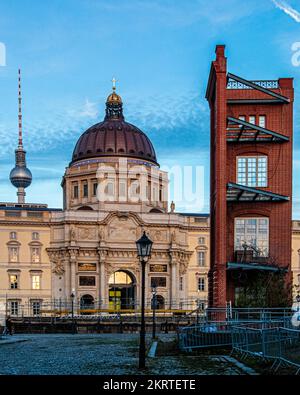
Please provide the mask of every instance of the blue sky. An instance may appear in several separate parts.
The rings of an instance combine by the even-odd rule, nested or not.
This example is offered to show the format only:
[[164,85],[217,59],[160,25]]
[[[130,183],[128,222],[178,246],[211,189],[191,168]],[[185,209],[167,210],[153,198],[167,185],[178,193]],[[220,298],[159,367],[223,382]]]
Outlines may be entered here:
[[125,118],[145,131],[154,144],[159,162],[162,166],[185,165],[204,167],[203,178],[204,205],[190,207],[182,201],[177,204],[177,210],[208,212],[209,182],[209,111],[204,97],[210,65],[216,44],[225,44],[229,71],[249,79],[274,79],[291,76],[295,78],[294,179],[294,218],[300,218],[300,158],[299,118],[298,107],[300,88],[300,66],[292,64],[292,44],[300,41],[300,2],[272,0],[218,0],[77,0],[27,1],[7,0],[0,3],[0,41],[6,46],[6,66],[0,66],[0,201],[16,201],[16,191],[7,178],[14,163],[14,152],[17,142],[17,70],[20,65],[22,72],[24,135],[28,166],[33,174],[33,183],[27,190],[27,201],[48,203],[52,207],[62,207],[62,196],[60,182],[78,137],[89,126],[103,119],[105,100],[111,89],[111,80],[114,75],[118,79],[117,88],[123,99]]

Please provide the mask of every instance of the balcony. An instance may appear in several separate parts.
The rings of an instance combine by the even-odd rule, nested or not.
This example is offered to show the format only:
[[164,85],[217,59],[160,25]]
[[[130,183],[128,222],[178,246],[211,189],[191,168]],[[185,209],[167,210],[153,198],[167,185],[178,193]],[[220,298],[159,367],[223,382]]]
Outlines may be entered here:
[[282,271],[286,272],[288,268],[283,268],[278,266],[271,257],[259,255],[257,253],[254,249],[250,249],[236,250],[234,253],[234,262],[227,262],[227,270],[255,270],[277,272],[282,272]]

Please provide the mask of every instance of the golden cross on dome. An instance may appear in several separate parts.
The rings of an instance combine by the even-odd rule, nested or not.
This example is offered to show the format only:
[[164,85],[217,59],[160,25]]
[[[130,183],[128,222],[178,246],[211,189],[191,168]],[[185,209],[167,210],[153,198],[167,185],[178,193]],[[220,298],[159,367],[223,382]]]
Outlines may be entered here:
[[117,90],[116,89],[116,80],[113,76],[112,83],[113,84],[112,87],[113,91]]

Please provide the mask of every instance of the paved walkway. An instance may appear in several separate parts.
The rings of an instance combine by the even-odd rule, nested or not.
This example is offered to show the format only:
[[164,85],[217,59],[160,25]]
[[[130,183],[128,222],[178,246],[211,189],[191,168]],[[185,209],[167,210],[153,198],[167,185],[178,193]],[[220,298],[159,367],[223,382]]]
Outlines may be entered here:
[[[18,335],[18,339],[22,339],[27,341],[11,344],[0,344],[0,374],[19,374],[23,375],[44,374],[73,375],[88,374],[93,375],[100,374],[136,374],[140,373],[137,368],[138,362],[138,344],[139,338],[137,334],[110,334],[72,335],[68,334],[38,335],[29,335]],[[220,374],[232,375],[237,374],[244,374],[244,372],[236,366],[220,356],[190,356],[176,355],[174,356],[159,356],[155,358],[147,358],[147,374]]]

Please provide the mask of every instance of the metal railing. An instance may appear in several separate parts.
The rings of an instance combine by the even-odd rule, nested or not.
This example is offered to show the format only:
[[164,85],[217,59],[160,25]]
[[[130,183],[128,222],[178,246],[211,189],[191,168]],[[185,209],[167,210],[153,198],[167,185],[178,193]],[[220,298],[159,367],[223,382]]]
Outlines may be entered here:
[[296,329],[280,327],[260,328],[255,328],[247,326],[232,326],[232,353],[239,353],[242,358],[250,355],[254,357],[273,361],[272,370],[277,371],[281,365],[288,365],[295,369],[295,374],[300,374],[300,330]]
[[[266,89],[278,89],[279,87],[279,85],[278,80],[257,80],[253,81],[249,81],[252,83]],[[251,87],[240,82],[233,80],[230,79],[227,84],[227,89],[252,89]]]

